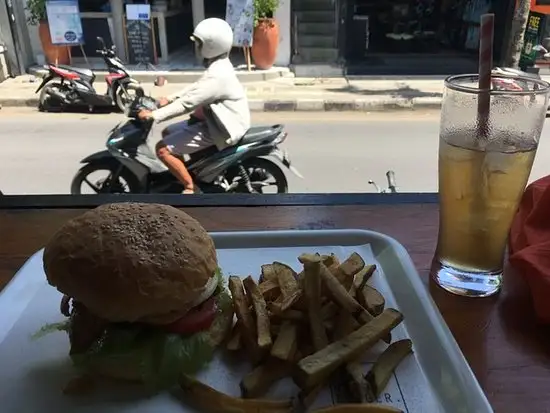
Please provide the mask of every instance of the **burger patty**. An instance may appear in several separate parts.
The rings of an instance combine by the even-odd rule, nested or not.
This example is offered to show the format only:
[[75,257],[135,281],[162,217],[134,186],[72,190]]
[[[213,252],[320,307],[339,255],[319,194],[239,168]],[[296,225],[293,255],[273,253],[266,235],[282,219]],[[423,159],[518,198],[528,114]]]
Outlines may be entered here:
[[[68,311],[71,320],[69,334],[70,341],[71,345],[70,354],[79,354],[88,351],[95,342],[100,339],[110,323],[109,321],[95,315],[91,312],[82,304],[72,299],[72,308],[68,310],[69,303],[67,297],[63,297],[62,302],[62,311],[66,316]],[[190,310],[186,315],[172,323],[164,325],[156,325],[155,327],[162,329],[169,333],[181,335],[191,335],[210,328],[216,316],[218,310],[216,302],[216,298],[213,296],[198,306]]]
[[83,305],[73,300],[72,305],[72,309],[70,315],[71,322],[70,324],[69,335],[71,347],[69,355],[78,354],[86,352],[102,335],[105,331],[109,323],[108,321],[94,315]]

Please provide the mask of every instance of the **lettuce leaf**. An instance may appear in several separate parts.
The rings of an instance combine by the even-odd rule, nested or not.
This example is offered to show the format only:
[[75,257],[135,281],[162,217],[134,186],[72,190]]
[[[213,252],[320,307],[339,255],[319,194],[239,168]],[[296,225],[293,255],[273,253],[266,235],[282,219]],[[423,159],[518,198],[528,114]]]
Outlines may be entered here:
[[[190,375],[194,375],[208,364],[212,359],[215,349],[208,340],[208,335],[203,332],[188,336],[166,333],[161,330],[142,325],[124,324],[111,324],[104,333],[91,347],[86,353],[71,355],[72,361],[77,368],[85,370],[93,370],[101,365],[116,369],[131,369],[139,374],[145,384],[155,391],[171,387],[175,384],[182,373]],[[219,268],[215,273],[218,280],[218,287],[215,294],[219,312],[224,312],[229,310],[232,304],[231,299],[224,285],[224,278]],[[55,331],[68,331],[70,327],[70,320],[59,323],[49,324],[41,328],[32,338],[38,338]]]
[[43,337],[54,332],[63,331],[68,332],[70,327],[70,320],[66,320],[61,322],[55,323],[51,323],[47,324],[42,327],[35,333],[31,337],[31,339],[38,339]]

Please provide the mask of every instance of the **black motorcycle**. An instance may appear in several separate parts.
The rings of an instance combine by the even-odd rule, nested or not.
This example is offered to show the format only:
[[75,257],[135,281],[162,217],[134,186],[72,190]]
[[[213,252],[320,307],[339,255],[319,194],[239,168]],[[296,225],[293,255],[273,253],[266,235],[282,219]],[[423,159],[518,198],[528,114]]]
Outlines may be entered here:
[[97,40],[102,48],[96,51],[103,57],[109,72],[105,77],[107,85],[107,93],[103,95],[96,92],[93,84],[96,77],[92,70],[63,65],[48,64],[48,73],[43,79],[35,93],[41,92],[38,107],[39,111],[57,111],[69,108],[87,108],[91,110],[98,108],[118,108],[123,112],[134,99],[136,90],[141,89],[139,82],[131,77],[121,60],[116,55],[116,49],[114,45],[107,49],[102,38],[98,36]]
[[[106,144],[107,150],[95,153],[85,158],[80,162],[85,164],[74,177],[71,186],[71,194],[77,195],[82,193],[83,184],[87,185],[96,193],[182,193],[183,186],[156,157],[147,144],[147,139],[152,127],[153,121],[142,121],[137,118],[137,113],[142,109],[155,110],[158,106],[157,102],[150,97],[138,96],[131,105],[127,115],[129,119],[118,125],[110,131]],[[270,187],[274,188],[277,193],[288,193],[288,182],[285,174],[275,159],[299,177],[303,176],[292,166],[287,153],[278,147],[288,136],[281,124],[267,127],[252,127],[236,145],[219,151],[214,147],[203,149],[188,156],[185,163],[194,181],[196,192],[209,193],[262,193]],[[106,172],[107,177],[95,180],[89,176],[99,171]]]

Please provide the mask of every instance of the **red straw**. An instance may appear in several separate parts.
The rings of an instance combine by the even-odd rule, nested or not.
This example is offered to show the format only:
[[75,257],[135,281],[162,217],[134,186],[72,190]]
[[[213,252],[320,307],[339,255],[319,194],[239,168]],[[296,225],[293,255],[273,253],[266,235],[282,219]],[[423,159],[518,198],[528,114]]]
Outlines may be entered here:
[[493,54],[494,32],[494,14],[485,14],[481,16],[480,26],[479,47],[479,88],[482,92],[478,98],[478,124],[480,137],[488,138],[489,126],[490,102],[491,77]]

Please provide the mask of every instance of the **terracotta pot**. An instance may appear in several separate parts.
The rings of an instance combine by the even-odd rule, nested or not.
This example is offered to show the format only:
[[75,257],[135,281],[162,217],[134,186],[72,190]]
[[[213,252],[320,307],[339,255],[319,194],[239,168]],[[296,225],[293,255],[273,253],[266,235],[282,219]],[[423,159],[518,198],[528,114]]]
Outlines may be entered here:
[[254,30],[253,37],[253,44],[251,50],[253,60],[257,69],[268,69],[272,67],[275,61],[277,54],[279,42],[279,25],[275,19],[269,18],[271,19],[261,19],[258,23]]
[[68,65],[70,62],[69,51],[67,46],[61,46],[53,45],[51,39],[49,27],[47,22],[40,22],[38,27],[39,31],[39,36],[44,54],[46,59],[47,63],[55,63]]

